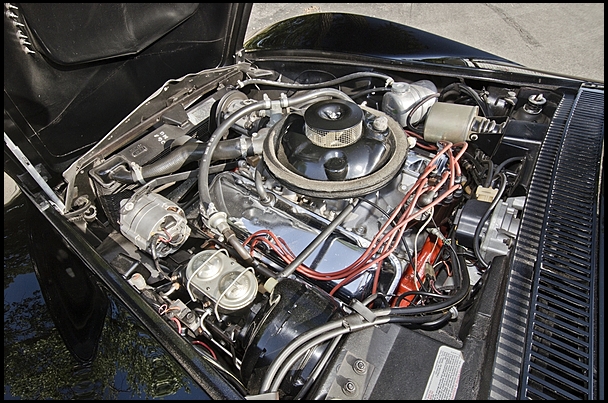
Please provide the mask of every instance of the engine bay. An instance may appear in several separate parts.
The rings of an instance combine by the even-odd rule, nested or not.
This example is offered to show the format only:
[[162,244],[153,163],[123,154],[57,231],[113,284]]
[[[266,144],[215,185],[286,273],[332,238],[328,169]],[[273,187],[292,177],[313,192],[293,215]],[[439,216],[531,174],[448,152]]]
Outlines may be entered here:
[[[558,91],[448,76],[360,71],[344,67],[279,65],[257,66],[241,63],[233,68],[187,76],[160,90],[65,173],[67,217],[83,231],[102,257],[165,319],[244,396],[290,399],[355,399],[441,396],[453,399],[463,364],[472,360],[463,347],[479,325],[480,310],[494,311],[482,294],[489,277],[507,271],[510,252],[516,242],[533,166],[561,96]],[[453,373],[447,386],[433,381],[434,358],[453,357]],[[153,111],[145,109],[150,104],[163,106]]]

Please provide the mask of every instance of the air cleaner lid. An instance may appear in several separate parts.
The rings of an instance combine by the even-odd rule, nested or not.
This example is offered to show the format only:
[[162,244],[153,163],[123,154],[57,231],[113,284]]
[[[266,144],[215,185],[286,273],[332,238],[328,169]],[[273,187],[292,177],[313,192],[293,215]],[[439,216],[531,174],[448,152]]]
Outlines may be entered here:
[[360,107],[355,103],[337,99],[321,101],[314,104],[307,108],[304,115],[306,125],[305,130],[306,136],[316,145],[326,148],[338,148],[350,145],[358,141],[362,134],[363,120],[363,113]]

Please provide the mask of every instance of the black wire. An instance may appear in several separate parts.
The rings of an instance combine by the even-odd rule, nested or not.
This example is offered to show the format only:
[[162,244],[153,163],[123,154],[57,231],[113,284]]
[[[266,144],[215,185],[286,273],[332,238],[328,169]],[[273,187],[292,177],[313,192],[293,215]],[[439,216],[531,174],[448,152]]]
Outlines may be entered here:
[[481,113],[483,117],[488,117],[489,115],[487,104],[483,101],[477,92],[467,85],[463,83],[452,83],[444,88],[441,92],[440,100],[444,100],[447,96],[457,92],[460,93],[464,93],[470,96],[475,102],[479,106]]
[[427,322],[421,325],[420,327],[425,330],[435,330],[441,327],[442,327],[449,322],[452,316],[452,312],[448,311],[447,312],[437,319],[436,320]]
[[482,228],[502,196],[504,192],[506,187],[507,181],[506,177],[504,173],[500,173],[496,175],[501,181],[500,187],[491,204],[478,223],[473,236],[473,249],[478,262],[477,262],[481,267],[483,271],[489,268],[489,263],[485,261],[481,254],[479,247],[480,240],[480,236]]
[[468,297],[470,290],[470,279],[468,271],[465,265],[452,245],[455,241],[453,233],[451,242],[444,242],[444,246],[450,254],[450,260],[453,266],[452,273],[455,283],[461,285],[456,292],[443,301],[425,306],[392,307],[389,315],[416,315],[441,311],[458,305]]
[[418,296],[435,297],[433,298],[447,299],[451,297],[448,295],[438,294],[430,292],[420,291],[409,291],[399,295],[395,302],[395,306],[399,306],[400,302],[402,302],[405,297],[413,295]]
[[[433,93],[419,100],[404,111],[404,113],[410,111],[407,116],[406,121],[406,127],[410,130],[422,136],[424,134],[420,131],[411,124],[411,118],[420,107],[425,103],[433,98],[437,98],[441,95],[438,93]],[[422,121],[424,117],[419,120]]]
[[485,161],[488,165],[488,171],[487,169],[486,179],[484,185],[486,188],[491,186],[491,182],[494,174],[494,163],[492,162],[493,161],[489,159]]
[[[392,323],[404,325],[422,325],[435,322],[445,317],[446,313],[440,313],[438,314],[433,314],[421,316],[390,316],[388,323]],[[451,315],[450,311],[446,314]]]
[[520,161],[518,162],[522,163],[525,159],[525,157],[521,156],[519,157],[512,157],[507,159],[498,165],[495,170],[496,173],[500,173],[504,168],[514,162]]
[[381,304],[380,308],[387,307],[388,307],[387,303],[387,299],[385,295],[382,293],[377,292],[377,293],[370,295],[361,302],[365,305],[369,305],[371,303],[376,303],[377,301]]
[[[358,200],[366,203],[378,210],[381,213],[388,219],[390,219],[390,215],[376,203],[371,201],[364,198],[359,197]],[[391,224],[396,225],[396,224],[393,219]]]
[[477,294],[481,289],[484,283],[484,280],[487,272],[483,272],[481,277],[480,278],[473,286],[469,295],[469,298],[460,305],[458,307],[459,310],[463,311],[469,308],[473,303]]
[[[211,365],[215,368],[220,370],[219,374],[239,391],[243,396],[247,396],[248,394],[247,390],[244,387],[238,380],[238,378],[227,369],[215,361],[213,361],[217,363],[217,365]],[[198,353],[204,356],[203,358],[212,363],[213,357],[204,349],[194,344],[193,346]]]
[[472,166],[469,164],[462,164],[469,174],[477,186],[482,186],[482,180],[481,178],[483,167],[480,162],[467,152],[463,153],[463,160],[472,164]]
[[389,87],[378,87],[376,88],[366,89],[350,95],[352,99],[356,99],[369,94],[376,92],[387,92],[391,90]]
[[477,158],[476,158],[471,154],[467,151],[466,150],[463,154],[463,158],[467,159],[469,161],[475,165],[475,169],[478,171],[480,175],[483,171],[483,167],[482,165]]
[[480,109],[482,113],[483,117],[488,117],[489,113],[487,105],[481,98],[477,92],[470,87],[466,85],[462,84],[460,84],[460,88],[466,93],[470,95],[475,101],[480,108]]
[[157,257],[156,244],[157,243],[160,236],[161,235],[155,234],[151,239],[150,249],[152,258],[156,269],[159,273],[164,274],[164,273],[161,269],[158,256]]

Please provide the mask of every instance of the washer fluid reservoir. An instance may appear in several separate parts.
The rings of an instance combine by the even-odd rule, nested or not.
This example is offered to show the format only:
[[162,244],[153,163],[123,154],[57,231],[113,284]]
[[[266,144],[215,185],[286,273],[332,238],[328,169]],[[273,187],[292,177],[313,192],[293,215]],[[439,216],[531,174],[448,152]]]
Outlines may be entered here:
[[[382,108],[384,112],[396,120],[403,127],[407,126],[406,121],[408,114],[415,103],[426,96],[436,93],[437,89],[433,82],[426,80],[421,80],[413,83],[397,82],[392,84],[391,91],[386,93],[383,97]],[[438,100],[435,98],[426,103],[415,111],[410,120],[411,125],[419,122],[431,106]]]

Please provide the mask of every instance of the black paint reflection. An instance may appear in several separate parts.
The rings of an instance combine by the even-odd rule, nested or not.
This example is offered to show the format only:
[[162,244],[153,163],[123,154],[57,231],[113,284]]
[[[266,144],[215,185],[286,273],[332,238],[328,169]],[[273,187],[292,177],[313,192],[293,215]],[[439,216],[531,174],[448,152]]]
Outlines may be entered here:
[[250,38],[245,45],[246,51],[288,50],[286,51],[307,50],[318,52],[336,52],[389,58],[397,60],[405,58],[415,59],[440,58],[450,57],[457,58],[482,58],[507,60],[461,43],[444,38],[430,33],[397,23],[366,16],[343,13],[316,13],[293,17],[274,24]]
[[156,341],[120,303],[110,298],[96,353],[93,360],[87,363],[80,362],[69,352],[51,317],[37,281],[28,247],[28,220],[36,213],[23,196],[10,209],[5,209],[4,222],[4,399],[208,399],[208,395],[198,387]]
[[103,327],[108,305],[108,298],[81,260],[63,243],[60,236],[47,224],[41,214],[37,214],[33,211],[28,217],[29,233],[29,250],[45,303],[54,323],[66,346],[78,361],[85,363],[91,361],[95,355]]

